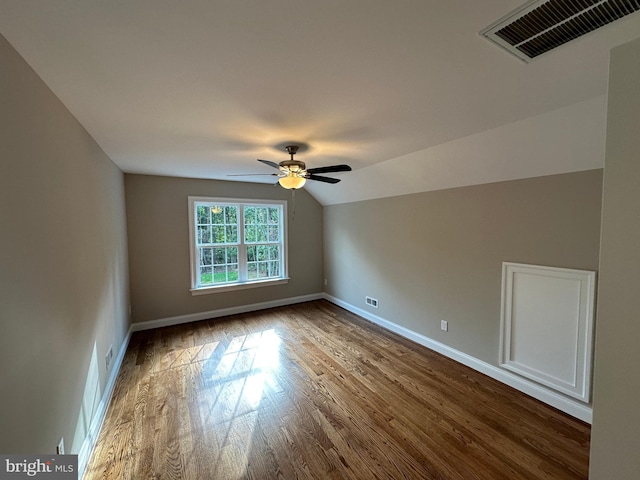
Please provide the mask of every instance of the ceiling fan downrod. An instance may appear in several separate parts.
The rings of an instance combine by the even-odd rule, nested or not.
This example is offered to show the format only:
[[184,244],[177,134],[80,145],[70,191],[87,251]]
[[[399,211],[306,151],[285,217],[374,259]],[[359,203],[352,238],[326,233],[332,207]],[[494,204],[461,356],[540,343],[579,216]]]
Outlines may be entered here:
[[293,155],[295,155],[299,148],[299,146],[295,145],[289,145],[285,147],[287,151],[291,156],[291,160],[293,160]]
[[305,163],[294,159],[294,156],[300,147],[296,145],[289,145],[285,147],[291,158],[287,161],[280,162],[281,170],[285,173],[289,175],[298,176],[302,177],[305,173],[306,165]]

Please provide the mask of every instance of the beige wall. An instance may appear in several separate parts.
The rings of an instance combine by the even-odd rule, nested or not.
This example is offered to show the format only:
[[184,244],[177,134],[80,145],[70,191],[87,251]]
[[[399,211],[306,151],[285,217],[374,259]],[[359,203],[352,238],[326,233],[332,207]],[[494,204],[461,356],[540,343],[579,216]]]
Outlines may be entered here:
[[[326,291],[337,298],[493,365],[498,363],[502,261],[508,261],[592,270],[598,270],[602,170],[584,172],[481,185],[331,206],[324,208],[324,238]],[[379,310],[371,309],[364,304],[366,294],[379,300]],[[440,331],[440,319],[449,321],[449,332]]]
[[640,39],[612,50],[611,56],[608,105],[608,116],[604,188],[598,312],[596,326],[593,427],[592,434],[590,479],[604,479],[628,480],[640,478],[640,377],[637,372],[640,361],[640,295],[638,290],[640,266],[640,139],[638,133],[640,126]]
[[[125,179],[130,266],[132,313],[134,322],[148,321],[318,293],[322,292],[322,208],[305,190],[295,193],[295,210],[291,198],[291,192],[269,184],[261,184],[126,174]],[[213,196],[217,197],[289,200],[289,274],[291,278],[288,284],[204,295],[191,296],[190,287],[189,233],[188,228],[188,196]]]
[[[87,133],[9,44],[0,35],[0,275],[0,453],[53,453],[60,437],[64,436],[67,451],[78,452],[96,403],[105,386],[107,375],[104,358],[107,348],[113,343],[115,356],[127,332],[128,285],[123,176]],[[82,397],[88,380],[94,390]],[[89,372],[94,348],[97,361]]]

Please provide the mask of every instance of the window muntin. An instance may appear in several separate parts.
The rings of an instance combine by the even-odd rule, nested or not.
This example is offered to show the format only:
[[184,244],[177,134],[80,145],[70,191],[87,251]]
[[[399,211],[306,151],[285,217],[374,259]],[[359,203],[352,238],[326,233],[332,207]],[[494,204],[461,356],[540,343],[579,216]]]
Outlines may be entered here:
[[255,201],[189,197],[190,215],[190,229],[192,264],[192,290],[235,286],[286,279],[286,231],[285,227],[286,213],[286,203],[275,201]]

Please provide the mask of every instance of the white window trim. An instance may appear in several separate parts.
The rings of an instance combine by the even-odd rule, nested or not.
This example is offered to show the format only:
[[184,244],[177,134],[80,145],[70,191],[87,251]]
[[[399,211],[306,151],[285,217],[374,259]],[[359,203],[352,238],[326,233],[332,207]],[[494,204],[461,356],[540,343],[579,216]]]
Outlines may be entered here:
[[[280,285],[288,283],[288,226],[287,201],[282,200],[214,197],[188,196],[189,229],[190,263],[191,279],[191,286],[190,290],[192,295],[199,295],[270,286]],[[283,264],[282,277],[266,279],[262,279],[226,284],[197,287],[198,269],[196,262],[197,257],[195,234],[195,205],[199,202],[214,203],[223,205],[227,204],[231,205],[252,206],[277,205],[282,206]]]

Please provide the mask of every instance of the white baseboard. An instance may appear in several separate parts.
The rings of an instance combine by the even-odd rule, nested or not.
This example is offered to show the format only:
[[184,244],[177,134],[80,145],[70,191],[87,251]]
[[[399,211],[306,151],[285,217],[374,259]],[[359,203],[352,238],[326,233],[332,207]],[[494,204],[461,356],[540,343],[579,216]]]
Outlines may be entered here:
[[325,293],[324,298],[333,303],[378,325],[467,366],[516,389],[589,424],[592,422],[592,408],[573,399],[568,398],[547,388],[492,365],[404,327],[394,323]]
[[95,445],[103,423],[105,419],[108,407],[112,397],[117,377],[121,367],[132,333],[132,327],[131,325],[114,360],[110,375],[99,403],[90,425],[89,430],[84,440],[78,453],[78,479],[82,478]]
[[214,318],[242,313],[295,304],[325,298],[323,293],[317,293],[301,296],[287,298],[276,300],[215,310],[191,314],[177,316],[142,322],[137,322],[132,324],[132,332],[176,325]]

